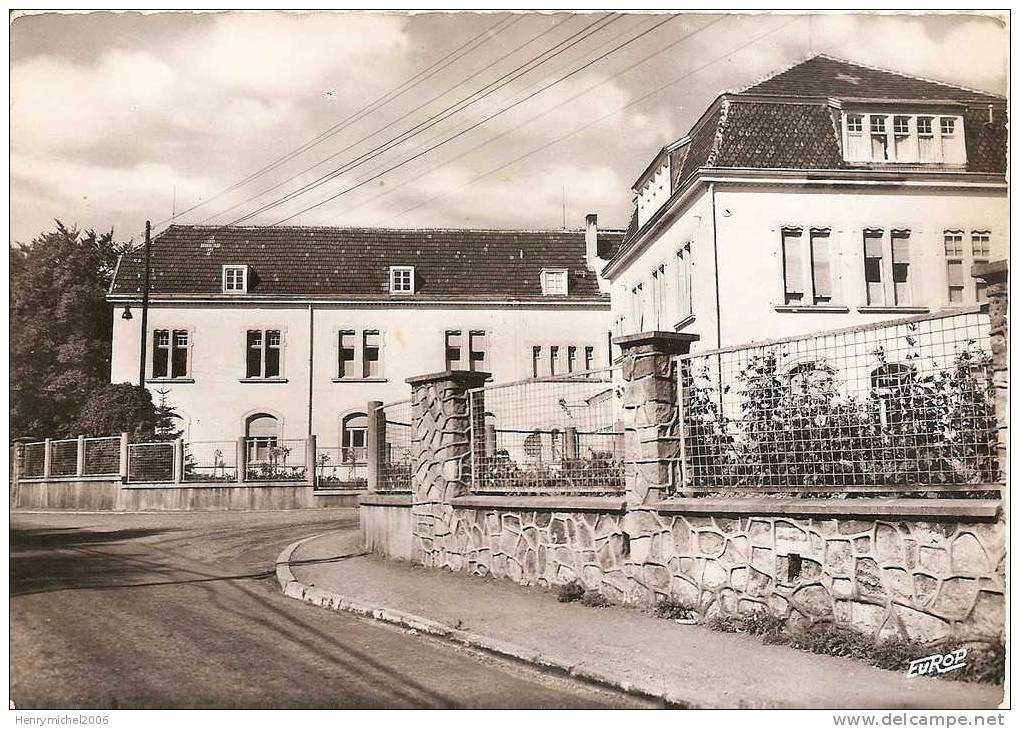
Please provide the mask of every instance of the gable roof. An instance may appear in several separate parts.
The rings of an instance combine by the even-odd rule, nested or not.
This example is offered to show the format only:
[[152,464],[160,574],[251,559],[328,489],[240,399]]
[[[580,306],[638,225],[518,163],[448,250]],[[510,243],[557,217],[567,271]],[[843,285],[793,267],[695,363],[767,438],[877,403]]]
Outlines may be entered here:
[[744,89],[741,93],[798,96],[820,96],[842,98],[877,98],[923,100],[951,100],[969,103],[1003,103],[1003,97],[955,85],[868,66],[823,54],[818,54]]
[[[347,300],[472,300],[495,301],[538,300],[603,300],[595,274],[586,267],[584,231],[353,228],[331,227],[235,227],[172,225],[152,240],[149,291],[152,296],[240,296],[221,293],[222,265],[249,265],[249,297],[293,297]],[[141,293],[143,277],[142,250],[134,250],[122,256],[109,295],[135,297]],[[414,295],[389,295],[389,266],[415,266],[416,291]],[[565,296],[542,296],[540,277],[543,267],[569,270],[569,293]],[[622,231],[599,230],[598,236],[614,253],[622,237]]]

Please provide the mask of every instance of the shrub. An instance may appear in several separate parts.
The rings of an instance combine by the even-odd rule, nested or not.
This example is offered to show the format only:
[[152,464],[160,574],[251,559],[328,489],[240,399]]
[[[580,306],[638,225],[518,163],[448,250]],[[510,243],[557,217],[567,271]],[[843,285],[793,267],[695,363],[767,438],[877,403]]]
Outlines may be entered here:
[[585,592],[583,585],[575,579],[559,586],[557,590],[557,598],[559,602],[571,602],[576,601],[582,598]]
[[945,674],[945,677],[950,679],[990,683],[1003,684],[1005,677],[1005,666],[1006,652],[1004,643],[988,643],[968,648],[965,668]]
[[696,619],[697,615],[696,611],[686,603],[672,596],[667,596],[657,602],[654,609],[654,613],[657,617],[670,620],[691,620]]
[[588,607],[599,608],[609,607],[611,604],[609,600],[600,592],[596,590],[585,590],[580,599],[581,604]]

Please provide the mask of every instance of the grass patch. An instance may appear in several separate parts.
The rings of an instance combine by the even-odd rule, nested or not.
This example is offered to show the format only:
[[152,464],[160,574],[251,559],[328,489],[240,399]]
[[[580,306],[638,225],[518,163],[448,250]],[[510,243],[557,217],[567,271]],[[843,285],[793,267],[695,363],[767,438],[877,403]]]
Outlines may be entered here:
[[696,619],[697,615],[696,611],[686,603],[672,596],[667,596],[657,602],[654,609],[655,616],[661,618],[671,620],[691,620]]
[[[952,649],[943,644],[929,644],[903,639],[888,639],[877,641],[853,629],[823,622],[803,630],[791,631],[785,619],[774,616],[762,610],[738,616],[716,615],[704,622],[708,628],[722,632],[743,633],[758,636],[766,643],[787,645],[817,654],[837,656],[856,659],[877,667],[897,671],[906,671],[913,660]],[[1005,672],[1005,646],[1001,643],[969,644],[965,668],[937,676],[950,679],[1003,684]]]
[[600,608],[609,607],[611,603],[602,593],[596,590],[585,590],[580,599],[580,603],[588,607]]
[[557,588],[557,598],[559,602],[572,602],[580,600],[583,596],[585,592],[584,586],[576,579],[561,585]]

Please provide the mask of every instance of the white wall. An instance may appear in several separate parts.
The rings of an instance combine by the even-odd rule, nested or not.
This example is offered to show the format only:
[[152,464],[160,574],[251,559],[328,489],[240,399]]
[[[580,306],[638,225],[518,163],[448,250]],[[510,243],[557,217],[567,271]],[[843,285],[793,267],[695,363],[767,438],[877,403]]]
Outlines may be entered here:
[[[570,308],[453,307],[447,308],[367,307],[355,309],[326,304],[314,305],[313,411],[312,426],[321,446],[339,446],[341,415],[353,411],[364,412],[368,400],[395,401],[411,395],[405,378],[445,369],[445,330],[452,329],[486,331],[489,336],[488,368],[498,383],[531,377],[531,352],[534,345],[585,346],[595,346],[596,366],[608,365],[607,337],[611,321],[608,307]],[[169,389],[168,401],[190,422],[189,440],[232,440],[244,434],[243,423],[245,415],[263,411],[275,414],[283,421],[283,438],[303,438],[308,428],[308,403],[309,311],[305,305],[192,305],[155,303],[150,306],[147,376],[151,373],[151,337],[154,329],[189,329],[191,336],[190,374],[195,382],[147,383],[156,400],[156,389]],[[383,382],[333,382],[337,374],[336,336],[340,329],[379,329],[383,337]],[[284,339],[282,375],[286,382],[241,382],[245,374],[245,334],[247,329],[281,329]],[[122,305],[114,308],[112,382],[137,381],[141,313],[135,305],[132,320],[121,319]]]
[[[664,321],[654,322],[648,292],[651,272],[663,261],[671,261],[677,247],[690,238],[694,248],[694,321],[682,330],[700,334],[697,350],[812,332],[901,317],[922,309],[934,311],[949,307],[943,237],[945,229],[964,229],[967,246],[971,229],[991,229],[991,260],[1005,258],[1009,250],[1008,204],[1004,193],[948,191],[872,190],[836,188],[717,186],[715,193],[715,225],[718,244],[721,343],[716,335],[711,196],[705,191],[685,211],[667,225],[641,254],[612,275],[613,313],[622,334],[653,329],[671,330],[676,322],[667,314]],[[781,228],[790,225],[830,228],[833,254],[833,306],[836,310],[783,311]],[[863,254],[863,227],[910,229],[912,254],[910,278],[914,308],[876,312],[860,310],[866,305]],[[645,285],[644,323],[635,321],[631,313],[629,292],[638,280]]]

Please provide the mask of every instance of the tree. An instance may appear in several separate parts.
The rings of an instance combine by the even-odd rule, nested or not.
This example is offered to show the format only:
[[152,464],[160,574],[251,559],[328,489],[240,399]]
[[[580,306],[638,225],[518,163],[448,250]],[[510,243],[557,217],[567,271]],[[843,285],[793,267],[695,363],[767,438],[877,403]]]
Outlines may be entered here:
[[92,229],[84,233],[56,221],[56,230],[41,234],[28,244],[17,243],[10,250],[10,415],[12,436],[57,437],[73,434],[79,410],[90,394],[104,388],[109,382],[112,327],[112,311],[105,298],[119,256],[128,246],[114,242],[113,232],[98,234]]
[[129,383],[118,384],[105,384],[94,391],[86,398],[70,428],[73,432],[89,436],[104,436],[127,431],[132,441],[153,441],[160,419],[148,390]]

